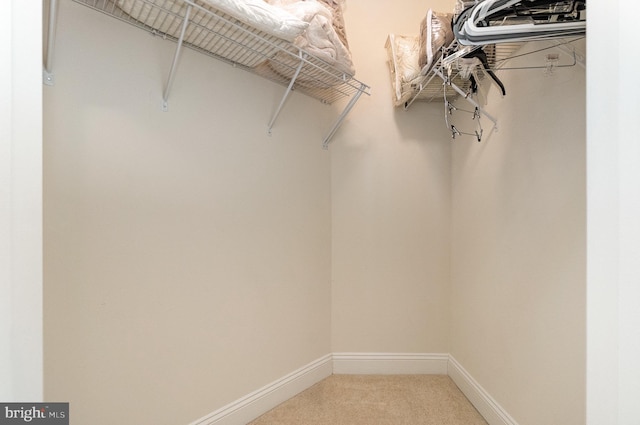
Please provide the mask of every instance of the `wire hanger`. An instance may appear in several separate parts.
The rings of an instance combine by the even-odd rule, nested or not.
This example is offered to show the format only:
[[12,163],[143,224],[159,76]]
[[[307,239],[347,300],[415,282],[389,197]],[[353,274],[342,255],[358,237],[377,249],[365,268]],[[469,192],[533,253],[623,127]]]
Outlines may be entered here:
[[[450,102],[448,100],[446,94],[446,86],[449,81],[448,77],[447,80],[443,83],[444,87],[445,123],[447,127],[451,132],[452,138],[455,140],[457,136],[467,135],[468,136],[472,136],[476,138],[478,142],[482,142],[483,130],[481,120],[481,116],[478,106],[473,111],[458,108]],[[472,114],[472,120],[476,121],[477,129],[473,133],[461,131],[449,121],[449,115],[452,115],[454,111],[458,111]]]

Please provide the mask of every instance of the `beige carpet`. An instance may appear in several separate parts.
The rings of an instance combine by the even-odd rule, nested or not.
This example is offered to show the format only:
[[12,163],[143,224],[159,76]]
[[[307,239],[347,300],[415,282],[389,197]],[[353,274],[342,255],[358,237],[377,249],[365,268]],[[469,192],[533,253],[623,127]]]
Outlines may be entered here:
[[332,424],[355,425],[488,425],[485,421],[447,375],[332,375],[253,421],[249,425],[321,425]]

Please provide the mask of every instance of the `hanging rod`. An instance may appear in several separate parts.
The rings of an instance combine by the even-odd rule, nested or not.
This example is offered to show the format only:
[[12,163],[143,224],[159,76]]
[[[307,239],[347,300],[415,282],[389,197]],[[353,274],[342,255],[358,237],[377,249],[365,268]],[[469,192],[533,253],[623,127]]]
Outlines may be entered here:
[[[579,37],[574,39],[560,43],[558,43],[529,52],[524,53],[517,55],[515,55],[496,61],[502,63],[516,58],[523,57],[544,51],[556,48],[560,49],[563,53],[567,54],[573,58],[573,64],[554,65],[553,68],[557,68],[572,67],[578,64],[585,68],[584,59],[578,60],[575,50],[570,49],[566,46],[585,37]],[[549,69],[548,65],[544,66],[534,66],[512,67],[496,67],[495,71],[500,70],[515,70],[538,69]]]
[[505,70],[521,70],[542,69],[546,69],[553,68],[551,69],[570,67],[574,67],[577,63],[575,52],[574,51],[573,58],[573,63],[569,64],[555,65],[537,66],[509,67],[503,67],[499,68],[500,71]]

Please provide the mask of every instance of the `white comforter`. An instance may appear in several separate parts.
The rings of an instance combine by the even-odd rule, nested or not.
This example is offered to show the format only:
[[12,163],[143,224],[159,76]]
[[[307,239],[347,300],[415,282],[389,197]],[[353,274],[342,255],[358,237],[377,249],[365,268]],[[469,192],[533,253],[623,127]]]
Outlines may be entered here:
[[353,76],[355,72],[350,51],[343,43],[333,25],[334,16],[331,10],[323,4],[314,0],[266,0],[271,4],[278,7],[305,22],[309,25],[306,31],[295,39],[295,44],[302,49],[334,66],[341,71]]
[[309,25],[306,21],[301,19],[281,8],[273,6],[263,0],[201,0],[204,2],[256,28],[273,35],[287,40],[292,41],[306,30]]
[[[300,19],[283,9],[269,4],[262,0],[201,0],[199,4],[210,6],[227,14],[245,23],[266,33],[285,40],[293,41],[308,28],[309,23]],[[168,20],[163,16],[159,16],[161,11],[140,0],[117,0],[117,5],[128,14],[141,21],[163,32],[173,35],[178,28],[175,24],[175,20]],[[168,1],[157,1],[166,9],[170,8],[172,13],[183,16],[186,5],[183,1],[176,1],[172,4]]]

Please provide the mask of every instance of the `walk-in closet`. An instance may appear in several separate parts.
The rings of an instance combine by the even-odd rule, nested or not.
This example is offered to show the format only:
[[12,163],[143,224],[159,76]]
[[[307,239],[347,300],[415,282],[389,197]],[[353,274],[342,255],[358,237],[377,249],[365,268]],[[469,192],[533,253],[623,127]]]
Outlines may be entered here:
[[[32,76],[16,67],[6,73],[12,85],[10,133],[35,143],[12,145],[9,181],[31,200],[9,195],[14,213],[0,216],[12,239],[7,246],[13,276],[31,283],[10,288],[7,305],[25,305],[25,309],[9,309],[2,328],[12,351],[1,360],[14,373],[2,393],[69,403],[71,425],[244,425],[331,375],[447,375],[489,425],[595,425],[610,405],[628,406],[626,392],[605,391],[607,358],[617,357],[616,388],[628,389],[635,372],[623,373],[633,355],[633,321],[624,320],[634,289],[627,283],[640,273],[633,260],[636,243],[634,147],[623,140],[638,109],[617,78],[633,71],[623,51],[630,39],[605,31],[604,14],[626,23],[626,14],[590,3],[588,32],[586,0],[406,0],[45,0],[37,17],[39,90],[25,97],[21,79]],[[14,23],[28,21],[13,0],[13,40],[32,39]],[[619,47],[605,67],[603,42],[613,38]],[[18,65],[17,44],[5,37]],[[595,404],[597,394],[610,398],[611,404]],[[28,118],[27,100],[41,120]],[[15,382],[40,382],[32,390]]]

